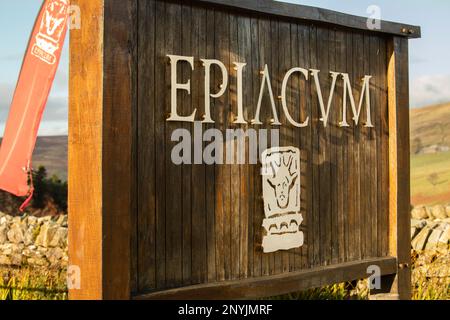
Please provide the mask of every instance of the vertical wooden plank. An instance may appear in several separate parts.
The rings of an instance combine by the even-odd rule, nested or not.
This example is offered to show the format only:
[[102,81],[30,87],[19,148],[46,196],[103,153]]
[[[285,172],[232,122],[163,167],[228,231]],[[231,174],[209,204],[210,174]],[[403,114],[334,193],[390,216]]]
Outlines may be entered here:
[[[312,251],[313,247],[312,242],[312,201],[312,156],[311,140],[312,124],[311,99],[307,96],[311,91],[310,82],[301,76],[299,84],[300,92],[299,110],[298,114],[302,122],[308,119],[308,127],[298,130],[298,136],[300,148],[303,152],[301,159],[301,177],[302,181],[301,186],[301,209],[304,220],[302,224],[301,230],[304,234],[304,244],[301,249],[301,265],[296,267],[303,269],[310,267],[310,259],[312,256]],[[298,46],[298,66],[310,66],[309,27],[300,23],[297,30]]]
[[[278,70],[275,71],[272,76],[274,87],[274,95],[279,98],[276,99],[278,108],[278,116],[280,121],[283,125],[280,127],[272,127],[280,130],[281,146],[293,146],[293,133],[292,126],[288,124],[287,118],[281,107],[281,101],[279,97],[281,94],[281,88],[284,74],[292,67],[291,58],[291,38],[290,23],[280,20],[278,24],[278,46],[273,46],[278,52],[277,56],[278,60]],[[285,251],[280,252],[281,260],[281,268],[280,272],[285,273],[290,271],[290,264],[294,265],[294,262],[291,256],[292,249],[291,252]],[[288,90],[286,96],[288,106],[292,106],[292,90]],[[284,48],[281,50],[278,48]]]
[[[165,169],[166,189],[165,187],[166,222],[165,226],[166,232],[166,284],[167,288],[177,287],[181,285],[183,277],[182,272],[182,240],[183,230],[182,221],[179,216],[182,215],[182,172],[181,167],[174,164],[171,158],[171,151],[174,143],[170,143],[172,132],[178,128],[178,123],[165,121],[165,140],[167,143],[165,153]],[[165,54],[169,54],[182,55],[181,24],[181,6],[179,0],[174,2],[165,2],[166,8],[166,16],[165,27],[171,31],[165,30]],[[166,72],[164,96],[165,98],[165,109],[164,116],[170,114],[170,96],[167,91],[171,84],[171,78],[169,70],[169,65],[165,63]],[[184,92],[178,91],[178,101],[182,101]],[[178,68],[177,78],[181,80],[181,68]],[[165,56],[163,61],[167,61]]]
[[103,235],[102,239],[104,268],[103,275],[104,299],[121,299],[130,297],[130,272],[131,262],[130,247],[131,219],[133,204],[132,186],[135,182],[133,174],[135,165],[132,154],[135,130],[133,126],[133,120],[137,110],[137,0],[128,1],[110,0],[105,3],[104,79],[103,124],[103,153],[102,157],[103,179]]
[[166,284],[166,217],[165,213],[166,209],[166,190],[167,176],[165,175],[166,167],[165,121],[167,116],[165,102],[167,93],[166,82],[166,70],[167,62],[165,42],[166,33],[164,32],[166,20],[166,10],[165,3],[160,1],[156,1],[155,14],[155,55],[154,59],[155,63],[155,120],[155,150],[158,150],[154,154],[156,184],[157,182],[159,187],[155,197],[155,218],[156,228],[155,237],[156,259],[155,271],[156,277],[156,289],[164,288]]
[[380,44],[380,72],[382,85],[380,113],[381,150],[384,150],[381,154],[381,204],[382,206],[380,212],[381,212],[379,232],[381,231],[380,237],[382,242],[382,247],[381,256],[387,256],[389,252],[389,243],[388,239],[389,235],[389,193],[382,191],[389,190],[389,124],[388,105],[387,74],[388,70],[387,45],[386,39],[384,37]]
[[[313,247],[312,266],[315,267],[320,265],[320,252],[321,246],[320,241],[321,237],[320,230],[320,197],[319,170],[319,146],[318,148],[319,141],[317,133],[321,124],[319,120],[320,107],[318,103],[317,94],[317,89],[315,85],[311,84],[310,88],[311,90],[311,115],[312,119],[311,124],[312,128],[311,133],[312,173],[312,211],[313,218],[311,222],[313,226],[313,239],[312,237]],[[317,39],[318,35],[316,26],[312,24],[309,30],[310,34],[310,56],[311,62],[310,69],[318,69],[318,48]]]
[[[183,285],[188,285],[192,283],[192,238],[192,187],[196,188],[196,184],[192,186],[192,165],[181,165],[182,176],[181,180],[182,184],[182,191],[181,195],[182,199],[182,269]],[[193,55],[193,48],[191,46],[192,31],[185,32],[191,30],[192,10],[192,2],[189,0],[185,0],[180,3],[181,11],[181,27],[179,31],[181,35],[181,54],[186,55]],[[198,106],[192,107],[192,94],[188,94],[184,93],[179,101],[183,115],[190,115]],[[192,74],[191,67],[186,64],[182,65],[182,83],[187,83],[187,81],[192,79]],[[193,133],[193,125],[185,123],[177,126]],[[191,150],[193,150],[193,143],[191,143]]]
[[[361,259],[363,251],[365,247],[364,238],[364,229],[362,224],[361,187],[361,180],[363,179],[361,167],[362,165],[362,160],[361,156],[362,152],[362,142],[360,125],[355,125],[354,121],[349,120],[354,129],[353,134],[354,134],[353,163],[355,171],[353,176],[355,208],[355,230],[354,228],[356,245],[356,258]],[[354,64],[353,73],[351,78],[353,87],[352,91],[354,96],[359,97],[362,88],[360,80],[363,69],[363,35],[360,33],[353,33],[353,59],[352,64]]]
[[[299,75],[297,72],[290,80],[288,84],[288,94],[289,100],[288,107],[289,113],[295,121],[300,122],[301,104],[300,105],[301,94],[300,90],[301,80]],[[290,44],[289,48],[290,52],[290,62],[285,71],[292,68],[294,66],[300,66],[299,61],[299,46],[298,25],[294,23],[290,23]],[[302,248],[295,248],[289,252],[289,270],[293,271],[301,269],[302,258],[301,253]],[[291,145],[300,149],[301,155],[304,154],[300,141],[300,129],[291,125],[285,120],[289,130]],[[300,173],[298,178],[304,187],[304,174],[303,159],[301,156],[300,168]],[[301,189],[300,200],[302,206],[304,199],[304,190]],[[304,216],[304,213],[301,209],[301,212]]]
[[[251,253],[250,258],[249,265],[252,277],[260,276],[262,264],[261,257],[261,250],[260,225],[258,225],[257,220],[260,215],[259,210],[262,208],[259,197],[260,193],[260,177],[258,173],[259,165],[253,165],[250,171],[250,184],[252,185],[254,197],[251,202],[251,206],[250,210],[251,216],[249,219],[249,249]],[[262,33],[264,29],[264,25],[259,16],[252,16],[251,21],[251,28],[252,80],[252,114],[253,116],[256,109],[255,105],[258,100],[260,81],[260,77],[259,73],[263,64],[264,58],[265,57],[260,54],[265,52],[263,44],[265,39]],[[261,50],[256,50],[257,48],[261,48]]]
[[[231,228],[232,222],[232,188],[231,184],[232,174],[232,165],[223,165],[224,177],[222,184],[224,199],[223,197],[224,223],[223,227],[224,233],[224,257],[225,279],[229,281],[232,277],[232,232]],[[229,11],[221,10],[219,14],[218,24],[217,51],[217,57],[220,61],[224,61],[229,75],[230,57],[230,44],[231,40],[230,29],[230,16]],[[231,110],[230,109],[230,92],[228,89],[221,99],[222,104],[218,110],[223,116],[223,121],[220,122],[223,135],[226,137],[226,133],[225,130],[230,127]],[[225,149],[225,157],[227,153]],[[226,142],[224,146],[226,148]]]
[[[259,48],[259,20],[258,16],[251,15],[249,18],[250,38],[250,45],[248,54],[249,60],[249,71],[251,82],[251,90],[249,95],[248,93],[248,120],[251,121],[251,116],[254,116],[255,104],[258,98],[257,93],[259,83],[259,71],[260,67],[259,62],[259,53],[254,48]],[[258,176],[255,176],[258,166],[258,161],[257,164],[249,166],[249,194],[250,196],[248,200],[249,205],[248,210],[248,270],[248,276],[255,276],[255,253],[256,251],[254,221],[256,203],[255,200],[258,196],[258,192],[255,187]],[[259,260],[259,268],[261,268],[261,263]]]
[[[246,147],[246,164],[240,168],[241,183],[240,188],[240,220],[239,243],[239,278],[243,279],[248,277],[250,268],[249,263],[249,256],[252,252],[249,249],[249,227],[251,223],[251,202],[254,196],[252,181],[250,177],[252,171],[250,162],[250,150],[249,141],[247,138]],[[253,78],[251,40],[251,20],[250,16],[238,16],[237,20],[238,30],[238,54],[239,62],[243,62],[247,63],[243,80],[245,84],[244,90],[248,92],[244,97],[244,118],[249,122],[251,116],[252,94],[253,90],[252,83]],[[249,125],[244,125],[243,129],[249,129]]]
[[[273,254],[266,254],[262,252],[262,246],[263,231],[262,222],[265,217],[262,196],[262,183],[260,171],[260,166],[255,167],[255,177],[256,181],[255,186],[255,213],[253,218],[254,220],[254,233],[255,237],[254,244],[257,244],[257,248],[255,248],[255,259],[254,263],[255,269],[255,276],[259,276],[272,274],[274,263]],[[259,65],[257,65],[257,78],[255,82],[254,93],[254,102],[258,100],[262,77],[259,73],[264,69],[264,65],[270,65],[272,62],[272,57],[271,42],[275,40],[271,36],[271,21],[264,17],[260,17],[259,22]],[[270,119],[268,108],[262,108],[261,113],[261,122],[267,123]],[[268,106],[268,96],[267,91],[264,95],[263,104]],[[258,130],[264,126],[259,126]],[[257,151],[261,152],[262,150]]]
[[388,74],[389,120],[389,161],[390,201],[389,218],[390,238],[389,245],[390,255],[398,257],[399,268],[393,291],[399,294],[400,299],[411,299],[410,238],[410,190],[410,153],[409,130],[409,74],[408,39],[393,37],[389,44],[390,56]]
[[[372,202],[373,168],[370,155],[370,149],[372,129],[365,127],[366,119],[366,114],[364,109],[361,109],[359,124],[362,136],[362,154],[361,175],[362,173],[361,186],[362,207],[361,211],[362,221],[362,227],[364,240],[363,242],[365,246],[362,255],[363,258],[367,258],[371,256],[372,244],[372,233],[373,227],[371,217],[374,211]],[[362,51],[364,63],[363,64],[363,68],[358,81],[361,83],[361,79],[366,75],[370,75],[370,68],[371,64],[370,55],[370,36],[364,33],[363,38],[363,51]],[[361,88],[360,95],[361,97],[364,93]],[[373,94],[373,88],[371,85],[370,89]]]
[[[216,175],[215,187],[216,197],[216,235],[217,239],[216,244],[217,281],[222,281],[226,279],[229,274],[230,258],[229,238],[230,234],[226,232],[229,230],[229,216],[227,212],[227,207],[230,189],[226,187],[230,178],[227,174],[227,169],[225,165],[215,165]],[[214,10],[215,39],[214,44],[214,57],[222,61],[225,57],[226,52],[221,52],[228,49],[228,20],[226,14],[220,10]],[[224,128],[226,124],[226,116],[224,110],[226,109],[227,95],[221,97],[215,100],[214,107],[212,113],[215,117],[216,125],[224,134]],[[222,84],[222,77],[220,72],[215,72],[215,81],[211,88],[216,89]]]
[[[240,270],[240,231],[241,213],[240,209],[241,203],[241,185],[244,178],[241,174],[241,165],[238,164],[238,154],[239,142],[235,140],[228,141],[227,145],[234,145],[233,163],[230,167],[230,218],[230,245],[231,255],[230,278],[234,280],[239,278]],[[231,92],[229,99],[229,115],[227,119],[227,128],[231,128],[237,130],[242,127],[239,125],[234,125],[233,123],[237,114],[236,108],[237,102],[236,96],[237,88],[237,79],[233,70],[232,62],[240,62],[239,51],[239,33],[242,32],[238,27],[238,17],[233,13],[229,13],[229,34],[230,38],[229,51],[230,53],[228,61],[229,71],[230,77],[229,92]]]
[[[280,42],[280,21],[275,18],[270,20],[270,38],[266,45],[270,46],[271,54],[271,59],[269,63],[269,68],[271,76],[272,83],[272,87],[274,95],[277,113],[280,117],[280,108],[277,97],[280,90],[281,84],[279,79],[280,69],[280,50],[279,46]],[[273,265],[269,268],[272,270],[272,274],[277,274],[282,273],[284,264],[284,258],[287,253],[278,251],[269,255],[272,256]],[[267,124],[267,128],[271,129],[281,129],[270,125],[269,125],[273,117],[271,110],[273,109],[268,107],[271,105],[267,103],[266,108],[268,117],[263,123]],[[281,130],[280,131],[280,145],[283,145],[285,143],[283,135]]]
[[[320,227],[320,265],[327,265],[330,263],[331,253],[331,204],[330,181],[330,157],[329,139],[328,135],[329,127],[324,128],[324,122],[319,120],[317,124],[318,146],[318,161],[319,177],[318,181],[320,190],[316,201],[319,201]],[[331,88],[331,84],[329,72],[329,47],[330,45],[329,30],[322,27],[318,27],[317,32],[317,37],[319,40],[317,46],[318,70],[321,70],[319,77],[322,89],[323,100],[326,108],[330,91],[324,88]],[[320,110],[320,105],[318,105],[318,119],[322,118],[322,114]]]
[[[207,216],[215,212],[208,212],[206,208],[206,204],[208,200],[206,194],[206,164],[194,164],[192,168],[192,182],[191,180],[192,193],[192,283],[197,284],[207,281],[208,244],[209,244],[208,234],[213,233],[208,231]],[[191,46],[194,56],[199,57],[206,57],[206,36],[207,32],[206,25],[206,10],[202,7],[192,6],[192,20],[191,25],[192,35]],[[196,63],[196,70],[193,74],[192,84],[193,88],[192,110],[195,108],[200,109],[204,101],[204,93],[203,74],[200,68],[201,64]],[[204,142],[200,146],[203,151]]]
[[[328,140],[327,147],[329,155],[329,171],[330,206],[330,216],[329,216],[331,228],[330,227],[331,249],[331,256],[329,260],[331,264],[336,264],[339,260],[339,234],[343,231],[339,229],[338,202],[338,197],[340,188],[339,181],[337,178],[337,167],[342,165],[337,160],[337,156],[336,152],[338,141],[338,131],[342,131],[337,126],[339,121],[340,121],[338,117],[340,104],[339,106],[337,96],[334,96],[331,106],[332,110],[330,111],[329,122],[326,130],[328,130],[327,137]],[[329,29],[329,71],[337,71],[337,48],[336,29]],[[340,95],[338,90],[338,97]]]
[[83,28],[71,32],[70,42],[69,113],[69,140],[68,155],[69,177],[77,177],[77,179],[69,178],[68,191],[69,225],[74,227],[69,228],[69,264],[80,267],[81,275],[81,290],[69,290],[69,299],[99,299],[103,298],[102,271],[102,174],[101,170],[102,160],[102,135],[103,89],[103,39],[104,23],[103,0],[84,1],[74,0],[72,5],[78,5],[83,12],[87,13],[83,20]]
[[[84,28],[74,33],[71,42],[71,84],[69,158],[69,171],[78,178],[69,180],[69,196],[70,224],[77,227],[70,230],[70,264],[79,266],[81,270],[81,290],[72,290],[69,295],[73,299],[126,299],[130,297],[131,249],[131,227],[133,200],[131,193],[133,180],[133,161],[132,148],[134,141],[133,115],[136,111],[136,23],[136,1],[130,1],[125,3],[111,0],[86,3],[77,3],[84,12],[88,12]],[[115,110],[114,106],[120,106],[119,111]],[[118,161],[109,161],[112,157]]]
[[[347,187],[348,205],[348,223],[351,228],[349,231],[349,244],[348,249],[349,253],[348,260],[353,261],[357,259],[358,245],[359,241],[357,235],[359,231],[356,224],[357,220],[356,194],[356,182],[355,184],[356,166],[354,152],[356,145],[353,122],[348,119],[350,126],[345,130],[348,144],[347,148],[348,152],[348,161],[346,178],[348,179]],[[354,40],[353,42],[354,32],[347,32],[346,35],[347,46],[346,55],[346,73],[348,73],[351,80],[353,79],[354,61],[354,49],[353,51]],[[349,107],[345,112],[349,113]],[[347,105],[348,107],[349,100],[347,100]]]
[[[348,163],[348,144],[347,129],[338,125],[342,118],[343,95],[338,93],[336,103],[336,111],[335,126],[337,126],[335,141],[336,163],[337,161],[336,170],[337,190],[335,191],[337,194],[337,219],[338,231],[336,239],[339,249],[339,257],[338,261],[341,263],[347,261],[348,253],[348,232],[349,228],[348,221],[348,198],[347,187],[342,185],[344,181],[349,182],[346,178]],[[335,72],[346,72],[346,58],[347,46],[345,33],[341,30],[336,30],[336,61]],[[343,92],[343,81],[338,81],[336,88],[337,92]]]
[[377,251],[376,253],[379,257],[383,256],[383,217],[384,213],[383,196],[383,155],[389,151],[383,148],[382,140],[383,138],[383,121],[382,114],[384,109],[383,106],[386,105],[387,97],[382,94],[385,92],[384,83],[385,75],[388,69],[384,68],[386,62],[383,58],[383,51],[386,50],[383,44],[385,42],[384,38],[375,38],[374,42],[377,47],[376,62],[376,68],[377,80],[376,84],[377,88],[377,93],[378,104],[374,111],[375,111],[376,143],[376,151],[375,155],[377,168],[377,212],[377,231],[375,235],[377,239]]
[[139,68],[138,87],[138,147],[147,146],[144,148],[140,148],[138,154],[138,174],[139,178],[137,182],[138,208],[138,257],[138,265],[139,281],[138,290],[142,292],[147,289],[154,289],[156,285],[156,275],[155,271],[156,257],[156,192],[155,125],[155,109],[157,109],[155,81],[148,81],[154,79],[156,67],[155,58],[156,4],[154,0],[146,1],[139,0],[139,25],[138,30],[139,34],[138,63]]
[[380,122],[378,108],[380,108],[379,92],[380,84],[380,76],[378,72],[379,68],[379,38],[372,35],[369,40],[370,62],[369,74],[373,76],[371,88],[372,89],[371,94],[372,101],[371,116],[374,127],[369,130],[369,138],[370,160],[371,167],[370,172],[371,189],[370,198],[370,215],[369,219],[370,223],[370,244],[370,257],[378,256],[378,242],[380,241],[377,236],[378,232],[378,211],[379,213],[378,196],[379,192],[378,185],[378,175],[379,177],[377,150],[378,134],[377,127]]
[[[218,249],[218,243],[221,236],[221,232],[215,225],[220,222],[219,217],[221,212],[221,205],[217,207],[216,203],[219,199],[216,199],[216,179],[221,178],[216,173],[215,165],[207,165],[205,175],[206,202],[207,222],[207,252],[208,282],[215,282],[218,278],[220,261],[221,257],[216,257],[216,252]],[[215,13],[213,9],[206,9],[206,57],[215,57]],[[213,129],[215,125],[209,124],[204,126],[204,130]],[[215,110],[215,100],[213,100],[211,104],[211,110]],[[211,78],[216,84],[214,73],[212,73]],[[221,196],[219,193],[217,196]]]

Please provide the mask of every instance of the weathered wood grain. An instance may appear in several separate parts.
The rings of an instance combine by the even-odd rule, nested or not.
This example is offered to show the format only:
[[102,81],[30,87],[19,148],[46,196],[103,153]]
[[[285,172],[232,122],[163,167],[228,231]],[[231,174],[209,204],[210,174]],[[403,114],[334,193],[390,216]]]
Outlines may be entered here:
[[308,288],[314,288],[323,286],[327,284],[342,281],[361,278],[365,277],[368,267],[372,265],[376,265],[380,266],[383,275],[388,275],[396,272],[396,259],[389,257],[363,260],[356,262],[349,262],[332,266],[324,266],[296,272],[237,281],[229,281],[220,283],[194,286],[160,292],[145,294],[134,297],[137,300],[177,300],[181,299],[190,300],[217,299],[217,300],[234,299],[258,298],[284,294]]
[[[367,263],[380,263],[388,269],[383,271],[387,276],[396,272],[397,259],[401,267],[397,277],[384,276],[385,289],[408,298],[409,260],[409,213],[408,94],[408,35],[393,30],[401,25],[389,24],[381,31],[365,31],[353,17],[312,9],[300,14],[298,5],[270,4],[266,1],[134,0],[97,0],[81,4],[88,14],[84,22],[91,30],[74,31],[72,35],[69,157],[70,169],[69,192],[70,223],[79,227],[70,231],[71,264],[80,265],[83,271],[82,283],[88,283],[80,292],[71,291],[71,298],[200,298],[249,298],[277,294],[364,276]],[[197,121],[201,121],[204,108],[204,70],[199,58],[218,59],[225,63],[230,75],[228,89],[222,97],[211,100],[212,117],[217,123],[202,125],[202,131],[216,127],[225,135],[225,129],[280,129],[281,145],[300,148],[301,209],[305,242],[302,248],[264,254],[262,248],[264,213],[260,164],[191,164],[175,165],[171,159],[173,130],[182,128],[194,135],[194,124],[169,122],[171,76],[167,54],[193,56],[195,60],[194,72],[187,63],[180,63],[177,76],[179,82],[191,81],[191,93],[178,91],[178,111],[185,116],[197,109]],[[287,101],[289,114],[300,123],[309,118],[309,127],[297,128],[288,123],[279,98],[284,75],[292,67],[321,70],[319,75],[325,107],[328,102],[332,71],[349,73],[356,105],[362,95],[362,77],[371,74],[372,119],[375,128],[365,128],[366,110],[362,108],[359,124],[355,125],[349,101],[346,111],[349,128],[340,127],[344,86],[339,76],[326,129],[323,124],[313,77],[294,74],[288,82]],[[232,62],[247,62],[243,76],[245,118],[250,121],[255,113],[261,85],[260,71],[268,64],[278,115],[284,126],[278,127],[269,124],[273,116],[267,89],[263,96],[260,118],[264,125],[235,125],[237,81]],[[214,66],[211,71],[211,92],[217,92],[222,81],[220,70]],[[193,144],[192,148],[203,148],[209,143]],[[419,29],[411,27],[417,36]]]
[[[246,9],[252,11],[284,17],[293,18],[304,20],[317,23],[321,23],[335,25],[367,31],[367,17],[360,17],[341,13],[321,8],[312,7],[296,4],[296,5],[269,0],[196,0],[208,4],[215,4],[228,6],[240,9]],[[420,27],[386,21],[382,21],[380,29],[373,30],[373,32],[385,33],[412,38],[418,38],[422,35]]]
[[[69,233],[69,258],[70,264],[80,267],[82,290],[69,290],[69,299],[102,299],[103,295],[102,275],[103,271],[102,254],[102,162],[102,143],[103,81],[103,20],[104,16],[102,0],[95,1],[74,1],[73,4],[79,5],[81,10],[92,13],[91,18],[87,17],[83,21],[85,28],[71,32],[70,40],[71,54],[70,58],[69,105],[69,136],[68,157],[69,177],[77,177],[77,179],[69,179],[68,187]],[[84,53],[89,53],[85,58]]]
[[137,250],[131,250],[131,221],[136,221],[133,210],[135,203],[133,191],[135,165],[133,151],[135,132],[133,115],[137,112],[136,73],[137,26],[135,22],[137,1],[112,1],[77,2],[82,11],[91,13],[85,16],[84,28],[73,33],[71,40],[71,48],[69,132],[69,175],[74,178],[69,180],[70,244],[70,263],[81,268],[81,290],[70,290],[70,299],[128,299],[131,295],[132,287],[132,266],[137,265],[130,253]]

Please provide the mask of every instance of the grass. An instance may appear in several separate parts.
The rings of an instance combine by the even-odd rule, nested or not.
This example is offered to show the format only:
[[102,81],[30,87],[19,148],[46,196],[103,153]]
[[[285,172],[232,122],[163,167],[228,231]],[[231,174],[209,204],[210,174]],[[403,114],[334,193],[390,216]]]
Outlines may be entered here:
[[368,299],[368,290],[364,288],[364,285],[359,288],[355,287],[353,283],[347,282],[349,283],[344,283],[332,285],[321,288],[310,289],[303,291],[269,298],[269,300],[364,300]]
[[412,252],[412,270],[413,300],[450,300],[450,247],[446,252],[438,251],[416,252]]
[[450,152],[444,153],[415,155],[411,157],[411,187],[412,201],[413,205],[433,205],[445,203],[450,203]]
[[[438,251],[412,252],[412,300],[450,300],[450,248],[445,251]],[[321,288],[313,289],[291,294],[274,297],[270,298],[277,300],[367,300],[369,296],[366,281],[360,281],[356,288],[350,283],[338,284]]]
[[66,274],[65,270],[39,269],[32,269],[28,267],[18,269],[6,268],[0,268],[0,300],[67,300],[68,297],[66,285]]

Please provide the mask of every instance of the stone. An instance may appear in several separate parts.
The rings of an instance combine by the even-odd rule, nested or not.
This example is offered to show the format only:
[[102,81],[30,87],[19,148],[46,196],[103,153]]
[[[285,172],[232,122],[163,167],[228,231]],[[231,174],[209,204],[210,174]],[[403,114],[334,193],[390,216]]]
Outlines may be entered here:
[[432,214],[435,219],[446,219],[447,217],[447,215],[445,207],[441,205],[437,205],[431,208],[431,210]]
[[56,223],[62,227],[68,227],[68,216],[66,215],[60,215],[56,222]]
[[53,237],[53,238],[49,244],[50,247],[65,247],[66,245],[66,241],[68,233],[68,229],[63,227],[60,227],[56,232]]
[[8,244],[1,245],[0,248],[0,254],[7,255],[11,255],[13,252],[13,244],[7,243]]
[[434,218],[432,207],[426,207],[425,209],[427,213],[428,217],[428,220],[433,221],[435,220],[435,216]]
[[12,223],[19,224],[22,222],[22,218],[20,216],[16,216],[12,218]]
[[430,250],[436,248],[438,244],[440,238],[443,232],[440,228],[435,228],[437,229],[432,230],[427,240],[425,247],[426,250]]
[[0,226],[0,245],[4,244],[5,242],[6,244],[7,238],[7,227],[5,226]]
[[33,216],[29,216],[27,219],[28,221],[28,225],[30,226],[34,226],[38,224],[38,218],[37,218]]
[[8,256],[0,254],[0,265],[11,265],[11,260]]
[[416,227],[412,227],[411,230],[411,239],[415,239],[413,238],[419,233],[420,229]]
[[449,244],[450,238],[450,225],[449,223],[445,223],[442,227],[443,232],[442,233],[441,237],[439,239],[439,243],[446,246],[447,245]]
[[16,254],[13,254],[10,258],[11,265],[16,266],[21,266],[23,264],[24,258],[22,254],[20,253]]
[[41,266],[45,267],[49,266],[49,263],[45,258],[41,257],[32,257],[34,258],[29,258],[27,259],[27,263],[30,265]]
[[57,265],[64,255],[64,251],[60,248],[53,248],[48,251],[45,256],[52,266],[53,265]]
[[36,239],[35,244],[38,246],[44,247],[48,247],[50,244],[54,236],[58,229],[58,228],[57,224],[48,222],[50,223],[43,224],[40,229],[40,232]]
[[39,226],[37,225],[30,225],[30,226],[25,233],[24,240],[24,244],[28,246],[33,244],[36,239],[37,235],[37,233],[39,230]]
[[20,224],[16,223],[15,222],[7,233],[8,240],[11,242],[16,244],[23,243],[24,239],[24,231],[21,226]]
[[428,213],[425,207],[421,206],[423,207],[416,207],[412,210],[411,214],[413,219],[420,220],[428,219],[429,217]]
[[414,250],[421,251],[425,248],[427,241],[429,236],[432,231],[429,227],[424,227],[420,232],[414,239],[412,242],[412,247]]
[[446,209],[447,218],[450,218],[450,205],[448,205],[447,204]]
[[414,227],[420,229],[424,228],[427,224],[427,220],[422,220],[412,219],[411,222],[411,227]]
[[46,217],[42,217],[38,218],[38,223],[43,224],[43,223],[47,223],[51,221],[51,217],[49,216],[44,216]]
[[22,255],[26,257],[30,257],[34,256],[34,252],[28,248],[25,248],[22,253]]

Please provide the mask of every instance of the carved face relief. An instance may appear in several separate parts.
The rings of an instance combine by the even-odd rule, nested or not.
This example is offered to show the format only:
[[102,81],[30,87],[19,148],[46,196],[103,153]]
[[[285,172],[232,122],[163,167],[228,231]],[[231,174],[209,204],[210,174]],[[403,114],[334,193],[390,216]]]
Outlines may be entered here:
[[296,181],[298,176],[297,172],[292,170],[293,165],[295,165],[294,160],[294,154],[287,153],[279,156],[279,162],[275,161],[269,162],[273,173],[271,178],[267,180],[269,184],[274,190],[277,201],[278,206],[282,209],[286,209],[288,207],[290,198],[290,193]]
[[281,250],[288,250],[299,247],[303,245],[303,234],[300,230],[300,226],[303,220],[301,213],[300,200],[300,150],[293,147],[279,147],[266,150],[262,156],[262,169],[263,191],[264,208],[266,219],[264,219],[263,224],[266,234],[263,239],[263,248],[265,253],[273,252]]
[[266,217],[270,217],[274,215],[285,214],[292,212],[300,212],[300,179],[299,175],[300,163],[300,152],[298,149],[289,147],[267,149],[263,154],[263,189],[264,205]]

